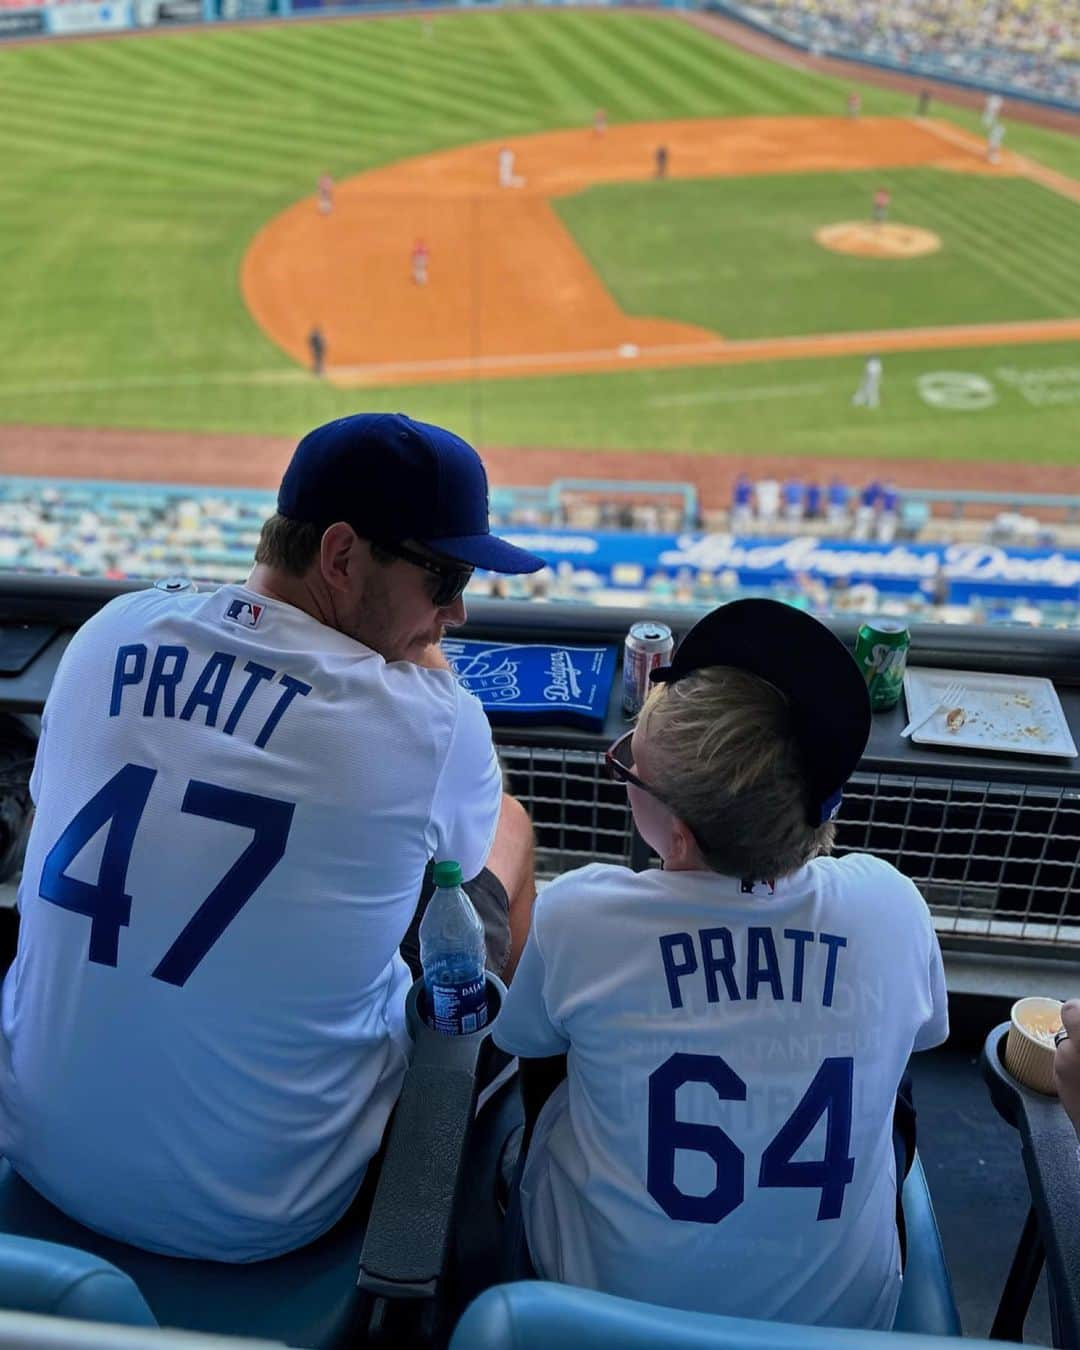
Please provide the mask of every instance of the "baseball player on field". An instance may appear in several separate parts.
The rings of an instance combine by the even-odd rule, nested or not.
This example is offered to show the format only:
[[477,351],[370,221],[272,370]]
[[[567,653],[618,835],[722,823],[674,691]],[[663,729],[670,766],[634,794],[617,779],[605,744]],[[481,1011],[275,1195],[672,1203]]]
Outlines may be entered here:
[[[557,879],[537,899],[529,941],[493,1033],[501,1047],[522,1057],[522,1087],[531,1139],[520,1187],[531,1262],[540,1276],[672,1307],[782,1321],[875,1328],[891,1327],[901,1287],[898,1186],[914,1149],[914,1120],[907,1089],[898,1094],[910,1053],[940,1044],[949,1032],[941,954],[926,905],[915,886],[888,864],[864,853],[830,858],[841,790],[860,759],[872,720],[865,682],[849,651],[817,619],[776,601],[742,599],[713,611],[688,633],[630,731],[607,752],[614,776],[626,784],[637,830],[663,861],[663,870],[593,864]],[[567,1076],[536,1110],[558,1072],[563,1055]]]
[[500,188],[516,188],[524,186],[525,179],[515,173],[516,156],[514,150],[507,146],[503,146],[498,151],[497,158],[498,184]]
[[456,682],[437,644],[466,617],[462,594],[475,566],[512,573],[538,570],[543,561],[489,534],[486,477],[477,452],[449,431],[395,415],[356,415],[316,428],[296,448],[246,582],[203,594],[142,590],[115,599],[82,627],[66,650],[48,697],[31,785],[36,810],[21,882],[19,950],[0,1003],[0,1150],[22,1177],[68,1215],[113,1238],[168,1254],[233,1262],[269,1258],[312,1241],[336,1222],[354,1198],[399,1092],[406,1063],[404,1000],[412,978],[398,947],[414,919],[429,858],[459,860],[487,931],[489,964],[508,978],[527,930],[532,894],[531,831],[522,807],[505,795],[482,706]]
[[860,382],[852,398],[852,406],[861,407],[876,408],[880,406],[880,388],[883,371],[883,364],[877,355],[872,355],[866,360]]
[[430,250],[423,238],[418,238],[414,243],[410,256],[410,267],[412,282],[417,285],[426,285],[428,280],[430,256]]

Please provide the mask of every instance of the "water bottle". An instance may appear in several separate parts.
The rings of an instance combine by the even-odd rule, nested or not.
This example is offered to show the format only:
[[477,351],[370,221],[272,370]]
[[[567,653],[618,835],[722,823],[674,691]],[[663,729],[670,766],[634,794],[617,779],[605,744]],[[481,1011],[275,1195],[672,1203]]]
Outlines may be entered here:
[[486,947],[483,924],[462,885],[462,870],[456,861],[435,862],[433,873],[435,889],[422,918],[419,930],[420,953],[428,1004],[428,1024],[438,1032],[449,1035],[469,1034],[485,1026],[488,1018],[485,966]]

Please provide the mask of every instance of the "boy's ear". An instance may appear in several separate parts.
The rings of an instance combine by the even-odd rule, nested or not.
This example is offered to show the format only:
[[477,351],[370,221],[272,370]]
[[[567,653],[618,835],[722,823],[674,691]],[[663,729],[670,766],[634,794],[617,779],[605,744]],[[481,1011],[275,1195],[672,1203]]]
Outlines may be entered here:
[[688,826],[677,817],[672,817],[671,845],[672,851],[668,861],[679,864],[700,866],[703,862],[700,851]]

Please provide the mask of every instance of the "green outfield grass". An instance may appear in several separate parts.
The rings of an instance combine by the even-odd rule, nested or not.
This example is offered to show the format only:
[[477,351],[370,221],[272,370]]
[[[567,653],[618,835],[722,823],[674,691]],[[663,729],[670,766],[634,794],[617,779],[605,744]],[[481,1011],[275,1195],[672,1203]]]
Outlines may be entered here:
[[[818,452],[1014,456],[1061,460],[1076,456],[1068,403],[1010,408],[1004,396],[986,413],[948,413],[926,407],[914,389],[920,368],[987,370],[1007,364],[1062,365],[1073,353],[1045,348],[887,359],[885,408],[861,419],[847,406],[858,360],[489,382],[376,391],[340,391],[310,379],[263,336],[241,302],[237,271],[256,229],[313,187],[323,169],[340,179],[389,161],[475,140],[585,124],[601,104],[613,122],[673,117],[840,113],[850,83],[791,71],[729,48],[673,17],[628,13],[499,11],[435,17],[430,38],[416,18],[271,25],[0,48],[0,277],[6,322],[0,326],[0,417],[2,421],[297,434],[325,417],[362,406],[397,406],[450,421],[487,443]],[[816,271],[855,261],[806,252],[806,280],[797,284],[792,244],[782,240],[774,299],[762,278],[761,222],[744,224],[732,183],[663,184],[671,199],[707,193],[686,223],[704,239],[710,215],[728,233],[720,285],[663,277],[655,259],[637,276],[633,252],[662,222],[636,207],[637,228],[595,260],[620,298],[638,313],[677,313],[734,334],[736,324],[769,323],[768,332],[858,327],[885,308],[903,316],[888,323],[961,321],[986,304],[992,319],[1078,312],[1075,264],[1065,240],[1079,209],[1025,183],[986,183],[912,171],[887,175],[897,190],[895,216],[908,219],[907,188],[948,242],[941,259],[882,272],[871,262],[846,289]],[[1080,141],[1054,133],[1010,124],[1008,145],[1080,178]],[[821,174],[813,185],[815,207],[840,218],[866,211],[866,176]],[[866,87],[866,114],[909,114],[910,98]],[[594,195],[565,205],[590,253]],[[756,179],[752,191],[785,198],[793,183]],[[671,272],[688,269],[684,239],[672,243]],[[934,113],[973,126],[971,117],[936,105]],[[923,287],[906,284],[910,275],[938,278]]]
[[[928,168],[885,172],[799,174],[598,186],[555,205],[610,291],[628,313],[684,320],[739,338],[1080,315],[1080,205],[1027,180],[1000,180]],[[812,237],[820,225],[869,218],[872,193],[882,184],[892,190],[891,220],[930,229],[943,240],[940,252],[908,260],[844,256],[824,249]]]

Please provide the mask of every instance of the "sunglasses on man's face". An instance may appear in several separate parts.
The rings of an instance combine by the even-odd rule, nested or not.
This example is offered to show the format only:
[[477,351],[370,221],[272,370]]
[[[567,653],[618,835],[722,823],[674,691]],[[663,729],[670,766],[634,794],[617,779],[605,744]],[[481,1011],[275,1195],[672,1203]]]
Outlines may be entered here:
[[449,560],[441,561],[399,543],[379,545],[387,552],[424,570],[434,578],[430,591],[432,602],[437,609],[450,606],[462,595],[472,576],[474,568]]

